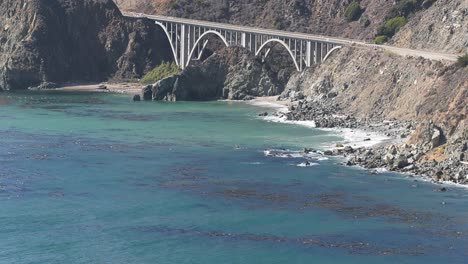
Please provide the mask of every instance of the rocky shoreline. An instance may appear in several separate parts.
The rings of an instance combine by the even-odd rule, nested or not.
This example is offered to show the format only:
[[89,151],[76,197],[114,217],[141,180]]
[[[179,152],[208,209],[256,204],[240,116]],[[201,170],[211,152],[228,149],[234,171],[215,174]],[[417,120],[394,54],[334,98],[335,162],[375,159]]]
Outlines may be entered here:
[[[305,156],[310,152],[320,153],[325,156],[345,157],[344,166],[358,166],[375,171],[382,169],[426,178],[435,183],[451,182],[457,184],[468,185],[468,172],[467,141],[460,139],[453,141],[447,141],[442,132],[434,123],[430,122],[422,124],[412,121],[385,120],[377,118],[367,119],[360,119],[345,114],[340,110],[339,105],[334,104],[333,100],[304,98],[302,94],[288,91],[277,99],[283,102],[290,101],[288,112],[279,112],[273,113],[276,117],[289,121],[314,121],[317,128],[334,128],[338,129],[347,128],[384,135],[392,139],[369,147],[359,147],[338,143],[332,149],[321,151],[306,148],[303,152]],[[424,138],[419,142],[415,142],[414,138]],[[268,116],[270,113],[262,113],[258,116]],[[364,140],[374,140],[370,137]],[[447,156],[447,152],[452,154]]]

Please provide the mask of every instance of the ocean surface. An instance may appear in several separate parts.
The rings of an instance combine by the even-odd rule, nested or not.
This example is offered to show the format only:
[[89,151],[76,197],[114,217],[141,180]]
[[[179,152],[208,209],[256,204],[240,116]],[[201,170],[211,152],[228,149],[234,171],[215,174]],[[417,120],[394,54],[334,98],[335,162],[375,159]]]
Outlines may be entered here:
[[[468,263],[468,190],[448,185],[448,192],[434,192],[439,186],[402,175],[389,173],[373,174],[365,170],[341,166],[339,159],[326,159],[312,155],[306,159],[293,154],[305,147],[320,148],[340,140],[339,135],[303,126],[268,122],[256,116],[264,109],[240,103],[215,102],[203,103],[133,103],[128,96],[109,94],[61,92],[29,92],[25,93],[0,93],[0,263],[153,263],[164,264],[279,263],[358,264],[377,263]],[[281,158],[265,155],[282,149],[293,151]],[[307,162],[314,166],[297,166]]]

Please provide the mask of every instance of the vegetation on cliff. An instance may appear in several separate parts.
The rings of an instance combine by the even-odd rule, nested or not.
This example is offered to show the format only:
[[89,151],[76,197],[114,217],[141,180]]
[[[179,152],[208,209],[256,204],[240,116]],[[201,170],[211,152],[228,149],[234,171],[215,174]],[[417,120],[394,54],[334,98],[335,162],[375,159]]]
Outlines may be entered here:
[[360,7],[359,3],[355,1],[353,1],[346,7],[345,11],[345,15],[348,22],[358,20],[364,10]]
[[384,42],[395,35],[404,25],[406,25],[407,21],[405,17],[396,17],[387,21],[385,24],[378,28],[377,32],[378,36],[375,41],[377,44],[381,44],[382,43],[377,43],[379,41],[383,41]]
[[165,62],[160,65],[156,67],[142,78],[141,83],[146,84],[152,84],[160,80],[174,75],[179,73],[181,71],[180,70],[176,63],[170,62]]
[[457,66],[462,68],[467,67],[468,67],[468,53],[458,57],[457,62]]

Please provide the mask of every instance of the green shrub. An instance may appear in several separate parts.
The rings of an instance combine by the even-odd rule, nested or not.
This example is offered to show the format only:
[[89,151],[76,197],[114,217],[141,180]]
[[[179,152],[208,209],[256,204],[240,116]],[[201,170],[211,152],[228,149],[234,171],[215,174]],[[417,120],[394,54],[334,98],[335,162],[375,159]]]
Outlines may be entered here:
[[393,37],[400,29],[402,26],[406,25],[407,21],[405,17],[396,17],[387,21],[384,25],[379,27],[377,31],[378,35],[383,35],[388,37],[389,38]]
[[382,36],[377,36],[374,41],[374,43],[379,45],[384,44],[388,40],[387,36],[380,35]]
[[465,53],[467,54],[458,57],[456,65],[461,68],[468,67],[468,53]]
[[180,70],[178,66],[174,63],[168,63],[164,62],[164,63],[158,66],[151,71],[145,75],[141,81],[141,83],[146,84],[151,84],[156,82],[160,80],[171,76],[176,74],[180,72]]
[[352,1],[346,8],[345,11],[345,16],[347,21],[349,22],[353,21],[358,20],[361,15],[363,11],[363,10],[360,6],[356,1]]

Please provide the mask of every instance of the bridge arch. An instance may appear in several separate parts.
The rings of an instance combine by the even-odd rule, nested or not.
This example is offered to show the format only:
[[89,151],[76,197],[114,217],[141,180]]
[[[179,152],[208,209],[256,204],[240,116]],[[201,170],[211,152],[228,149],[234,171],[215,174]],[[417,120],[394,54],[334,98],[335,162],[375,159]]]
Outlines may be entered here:
[[328,52],[324,58],[323,57],[323,62],[325,62],[330,56],[333,52],[337,50],[342,48],[342,46],[337,46],[335,47],[334,47],[330,50]]
[[176,64],[176,65],[180,67],[179,58],[178,59],[176,48],[175,48],[173,43],[172,38],[167,29],[163,24],[157,21],[155,21],[155,24],[161,27],[166,35],[168,39]]
[[[279,39],[275,38],[268,40],[261,45],[259,49],[255,52],[255,56],[258,56],[260,53],[265,47],[267,44],[275,42],[280,44],[284,47],[285,47],[288,52],[293,60],[295,66],[298,71],[301,71],[296,58],[294,54],[291,50],[289,46],[283,41]],[[269,53],[265,54],[268,56]]]
[[[189,53],[186,66],[190,66],[189,65],[192,59],[193,55],[201,41],[207,36],[210,35],[215,35],[219,37],[222,40],[226,47],[229,47],[229,44],[225,37],[219,32],[214,30],[208,30],[202,34],[192,46],[192,48]],[[206,45],[203,45],[203,49],[204,49]]]

